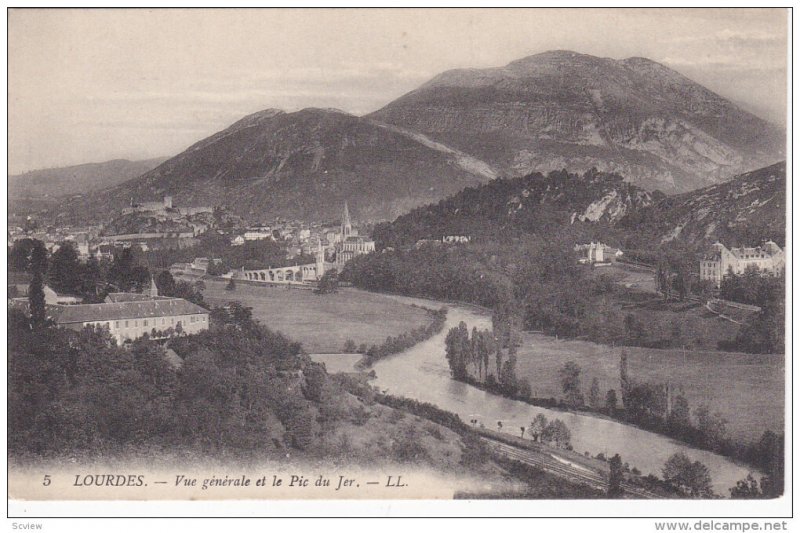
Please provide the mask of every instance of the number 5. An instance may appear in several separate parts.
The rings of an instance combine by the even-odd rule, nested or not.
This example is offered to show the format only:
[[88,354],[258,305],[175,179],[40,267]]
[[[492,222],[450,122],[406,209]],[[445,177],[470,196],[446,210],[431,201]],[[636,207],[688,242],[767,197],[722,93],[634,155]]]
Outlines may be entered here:
[[44,478],[43,482],[43,486],[48,486],[51,484],[51,480],[50,475],[45,475]]

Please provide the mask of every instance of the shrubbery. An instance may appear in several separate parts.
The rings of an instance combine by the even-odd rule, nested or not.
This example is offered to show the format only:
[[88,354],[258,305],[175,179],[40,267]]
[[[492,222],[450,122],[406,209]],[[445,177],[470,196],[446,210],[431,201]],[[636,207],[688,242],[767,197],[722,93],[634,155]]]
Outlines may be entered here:
[[330,403],[331,391],[326,372],[301,353],[300,345],[255,323],[246,308],[233,304],[228,310],[214,309],[210,331],[170,340],[170,346],[184,362],[178,369],[167,362],[162,345],[144,338],[125,348],[117,346],[105,329],[86,328],[79,332],[44,326],[32,330],[24,314],[11,310],[8,322],[8,411],[9,449],[11,454],[60,455],[85,451],[114,453],[130,446],[176,446],[211,453],[222,450],[265,453],[265,443],[282,443],[299,448],[310,447],[319,436],[320,428],[317,422],[323,404]]
[[[376,361],[384,357],[398,353],[406,350],[421,342],[430,338],[441,331],[446,320],[447,311],[446,307],[436,311],[429,311],[433,316],[433,321],[426,326],[421,326],[410,331],[399,335],[395,337],[387,337],[386,341],[379,346],[374,345],[367,349],[364,354],[364,358],[360,363],[360,367],[369,367]],[[345,347],[346,353],[355,352],[355,343],[349,340]]]

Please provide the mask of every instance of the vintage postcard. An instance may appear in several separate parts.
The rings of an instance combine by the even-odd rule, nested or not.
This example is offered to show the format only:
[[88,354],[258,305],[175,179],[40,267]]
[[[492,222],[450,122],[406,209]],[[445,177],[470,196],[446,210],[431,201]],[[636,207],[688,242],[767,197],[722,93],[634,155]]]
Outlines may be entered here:
[[778,9],[18,9],[8,9],[7,380],[9,514],[44,516],[47,502],[72,502],[87,515],[105,516],[112,502],[306,500],[309,515],[322,500],[435,501],[470,501],[488,515],[484,501],[532,501],[515,514],[680,516],[679,503],[707,500],[694,514],[776,516],[790,509],[789,435],[786,280],[792,263],[787,228],[787,114],[791,11]]

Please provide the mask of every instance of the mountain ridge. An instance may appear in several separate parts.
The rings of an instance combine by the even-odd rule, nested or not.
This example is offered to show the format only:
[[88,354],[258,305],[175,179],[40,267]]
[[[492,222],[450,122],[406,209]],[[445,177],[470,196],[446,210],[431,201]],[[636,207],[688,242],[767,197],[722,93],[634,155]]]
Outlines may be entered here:
[[[412,208],[455,192],[461,188],[491,179],[492,174],[465,154],[437,147],[413,134],[380,125],[369,119],[332,109],[307,108],[291,113],[270,109],[248,115],[221,131],[196,143],[135,180],[95,196],[89,201],[103,207],[100,217],[121,208],[132,198],[137,201],[154,200],[170,194],[178,205],[226,205],[233,213],[253,221],[262,221],[276,216],[321,219],[336,217],[344,201],[348,201],[357,218],[373,220],[392,218]],[[80,201],[63,207],[64,218],[74,218],[85,203]]]
[[413,130],[486,161],[511,176],[520,176],[534,170],[546,171],[567,168],[580,173],[593,167],[609,172],[619,172],[645,188],[674,193],[712,184],[741,172],[783,159],[785,136],[774,126],[664,65],[645,58],[609,59],[564,50],[544,52],[513,61],[504,66],[481,69],[454,69],[442,73],[371,114],[371,118]]
[[14,198],[39,197],[60,197],[86,193],[98,188],[112,187],[130,179],[136,178],[169,158],[159,157],[142,160],[115,159],[102,162],[94,162],[68,166],[34,170],[19,174],[8,176],[9,197]]
[[425,240],[440,241],[444,236],[452,235],[501,242],[510,242],[524,234],[557,235],[577,243],[595,241],[631,249],[653,249],[661,245],[682,244],[698,250],[719,240],[729,246],[753,246],[769,240],[785,245],[785,195],[786,163],[782,162],[735,177],[731,181],[679,195],[668,196],[650,192],[624,181],[622,176],[591,170],[582,175],[555,170],[546,175],[536,172],[520,178],[500,179],[466,189],[435,204],[419,207],[392,222],[376,226],[375,237],[381,247],[411,246]]

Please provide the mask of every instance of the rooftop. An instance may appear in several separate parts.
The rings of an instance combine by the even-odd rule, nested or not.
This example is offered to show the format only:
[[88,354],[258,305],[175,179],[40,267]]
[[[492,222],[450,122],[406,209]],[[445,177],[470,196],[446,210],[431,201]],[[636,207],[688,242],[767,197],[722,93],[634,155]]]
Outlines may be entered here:
[[176,298],[167,298],[163,299],[152,299],[144,301],[127,301],[111,303],[68,305],[56,305],[48,306],[48,315],[59,324],[93,322],[127,319],[150,318],[181,315],[208,314],[209,311],[184,299]]

